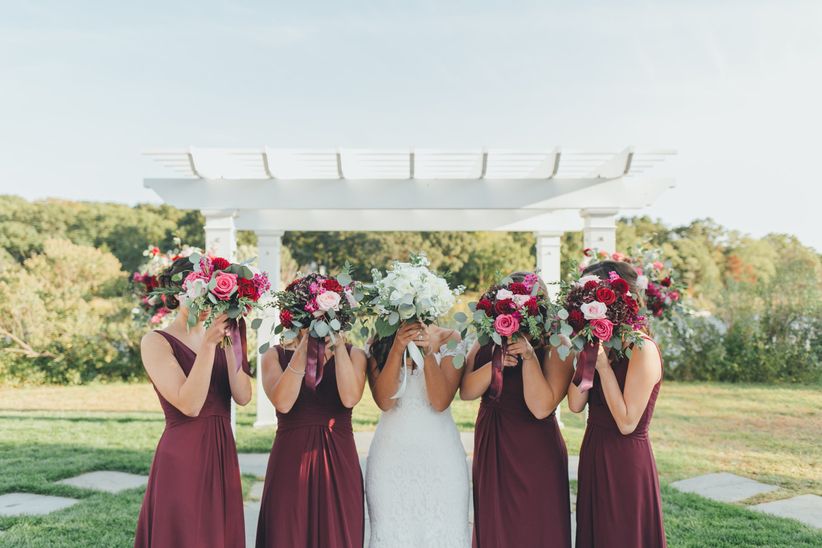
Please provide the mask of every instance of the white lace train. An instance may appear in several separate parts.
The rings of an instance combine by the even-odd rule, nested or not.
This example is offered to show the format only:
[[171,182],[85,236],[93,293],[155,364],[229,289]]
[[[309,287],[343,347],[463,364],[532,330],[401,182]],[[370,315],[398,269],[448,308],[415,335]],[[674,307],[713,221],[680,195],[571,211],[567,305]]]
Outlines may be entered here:
[[[371,530],[369,548],[466,548],[471,544],[468,523],[469,483],[466,456],[450,408],[441,413],[435,412],[428,400],[423,372],[418,370],[408,374],[405,392],[392,409],[382,414],[369,450],[365,482]],[[450,354],[443,348],[442,353]]]

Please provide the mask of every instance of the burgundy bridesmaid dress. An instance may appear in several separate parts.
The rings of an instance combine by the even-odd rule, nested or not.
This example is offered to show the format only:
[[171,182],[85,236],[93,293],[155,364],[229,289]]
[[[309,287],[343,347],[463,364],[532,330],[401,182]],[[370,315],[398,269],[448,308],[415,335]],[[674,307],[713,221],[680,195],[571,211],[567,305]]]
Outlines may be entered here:
[[[325,364],[322,380],[314,393],[303,383],[296,401],[288,413],[277,412],[278,427],[268,464],[258,523],[256,544],[258,548],[362,548],[364,533],[364,502],[362,474],[352,429],[352,411],[341,403],[337,387],[334,357]],[[277,345],[279,364],[285,369],[294,353]]]
[[[648,433],[661,381],[654,386],[646,408],[635,431],[627,436],[620,433],[607,405],[598,373],[596,372],[588,400],[589,415],[580,453],[576,515],[576,548],[628,547],[653,548],[666,546],[658,475]],[[624,390],[629,360],[625,357],[611,363],[621,390]]]
[[[211,382],[205,402],[197,417],[187,417],[157,392],[165,416],[166,426],[156,450],[136,530],[135,547],[216,548],[245,547],[242,490],[237,454],[230,422],[230,405],[231,395],[225,353],[218,348],[215,353]],[[197,354],[181,341],[163,331],[157,331],[170,343],[175,357],[184,373],[188,376]]]
[[[483,396],[476,424],[473,463],[474,536],[473,543],[475,548],[571,547],[570,506],[567,451],[554,414],[544,419],[536,419],[525,404],[521,365],[503,368],[503,390],[498,400],[491,399],[487,392]],[[475,368],[491,361],[491,344],[478,350],[475,360]],[[536,349],[537,359],[542,363],[545,349]]]

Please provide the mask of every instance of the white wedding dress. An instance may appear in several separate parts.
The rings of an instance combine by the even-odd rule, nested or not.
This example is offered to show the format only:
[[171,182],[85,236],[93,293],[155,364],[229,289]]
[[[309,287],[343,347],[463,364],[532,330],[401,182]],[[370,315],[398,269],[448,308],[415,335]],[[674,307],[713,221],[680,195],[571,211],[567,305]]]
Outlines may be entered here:
[[[367,461],[365,484],[371,531],[369,548],[467,548],[471,543],[468,521],[469,481],[466,457],[450,408],[438,414],[431,406],[427,397],[424,371],[409,371],[405,389],[393,408],[382,414],[371,444]],[[438,364],[442,355],[452,355],[444,346],[436,356]]]

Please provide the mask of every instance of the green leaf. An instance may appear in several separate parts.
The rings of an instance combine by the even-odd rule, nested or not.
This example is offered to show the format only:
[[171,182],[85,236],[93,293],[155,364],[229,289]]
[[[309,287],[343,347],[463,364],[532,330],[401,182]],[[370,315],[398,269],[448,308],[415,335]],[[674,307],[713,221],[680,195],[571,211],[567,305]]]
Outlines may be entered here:
[[573,330],[572,326],[568,324],[563,322],[560,329],[560,333],[566,336],[570,337],[573,332]]
[[325,321],[319,320],[314,322],[313,329],[317,336],[321,338],[327,336],[329,332],[329,325]]
[[301,322],[296,320],[292,320],[292,324],[294,328],[300,329],[304,327],[304,324]]
[[173,275],[172,276],[172,281],[178,282],[182,280],[182,272],[178,272]]
[[252,279],[254,275],[252,271],[248,266],[242,265],[240,269],[240,274],[242,278],[248,279]]
[[283,332],[285,328],[284,327],[282,324],[277,324],[274,330],[275,335],[276,334],[279,334]]
[[563,308],[561,308],[557,313],[557,317],[558,317],[562,320],[567,320],[569,316],[569,314],[567,310]]
[[447,343],[446,342],[446,347],[451,351],[455,350],[457,346],[457,341],[453,339],[449,339]]
[[270,347],[270,343],[268,342],[266,342],[259,347],[258,351],[260,354],[264,354]]
[[478,334],[478,343],[482,346],[487,345],[490,341],[489,335],[484,332],[482,332]]
[[389,324],[393,326],[398,324],[400,317],[399,318],[399,313],[395,311],[391,311],[389,315],[387,320]]
[[360,330],[360,333],[363,338],[369,337],[368,336],[370,331],[367,326],[362,326]]
[[549,344],[554,347],[559,347],[561,344],[561,340],[558,334],[555,333],[550,336],[549,340]]
[[190,262],[194,265],[198,265],[203,257],[198,253],[193,253],[188,257]]
[[298,336],[298,331],[288,330],[284,332],[283,336],[282,336],[285,341],[290,341],[294,339]]
[[500,336],[497,332],[493,332],[491,335],[492,340],[498,345],[502,346],[502,340]]
[[329,325],[330,325],[331,329],[335,331],[339,331],[341,329],[341,325],[339,320],[335,318],[333,319],[332,319]]
[[468,305],[468,307],[471,312],[475,312],[476,310],[477,302],[469,302]]
[[348,286],[352,281],[352,279],[350,275],[346,272],[341,272],[336,278],[339,283],[343,286]]
[[477,311],[475,311],[473,315],[473,320],[476,322],[483,322],[486,317],[487,317],[485,312],[481,310]]
[[453,366],[457,369],[461,369],[463,366],[465,362],[465,355],[461,354],[458,354],[453,357]]
[[242,315],[243,309],[239,307],[235,307],[237,308],[230,308],[227,313],[228,317],[231,319],[236,319],[240,317]]
[[626,347],[624,351],[626,357],[630,359],[632,355],[632,350],[630,347]]
[[252,323],[250,324],[252,329],[259,329],[262,325],[262,319],[258,318],[256,318],[250,322]]
[[560,359],[564,361],[569,356],[571,349],[568,347],[564,346],[560,346],[558,347],[557,348],[557,352]]
[[457,312],[454,316],[454,320],[458,322],[459,323],[463,323],[467,322],[468,318],[466,314],[462,312]]

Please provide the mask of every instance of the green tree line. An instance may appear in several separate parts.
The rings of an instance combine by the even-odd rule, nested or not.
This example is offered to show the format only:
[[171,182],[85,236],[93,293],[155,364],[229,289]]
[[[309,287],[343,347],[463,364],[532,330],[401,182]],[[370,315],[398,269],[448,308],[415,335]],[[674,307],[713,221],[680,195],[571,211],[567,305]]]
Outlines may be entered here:
[[[203,219],[199,212],[181,210],[165,205],[128,205],[58,200],[29,201],[11,195],[0,197],[0,382],[85,382],[95,379],[130,379],[143,377],[138,354],[139,338],[147,327],[133,322],[129,275],[143,260],[142,252],[150,244],[168,248],[176,235],[189,245],[204,246]],[[616,239],[621,250],[641,244],[662,248],[690,289],[688,298],[698,314],[671,325],[656,326],[665,349],[666,371],[675,378],[759,382],[819,381],[822,367],[822,261],[818,253],[787,234],[754,238],[729,230],[706,218],[676,228],[644,216],[619,219]],[[384,267],[394,258],[406,258],[410,252],[425,251],[435,268],[471,291],[479,291],[494,281],[498,273],[535,267],[534,236],[526,232],[299,232],[286,232],[283,253],[284,276],[292,276],[299,270],[325,268],[332,273],[350,261],[359,277],[367,277],[371,267]],[[582,233],[570,231],[563,236],[562,259],[566,276],[582,253]],[[257,243],[254,233],[240,232],[237,239],[244,255]]]

